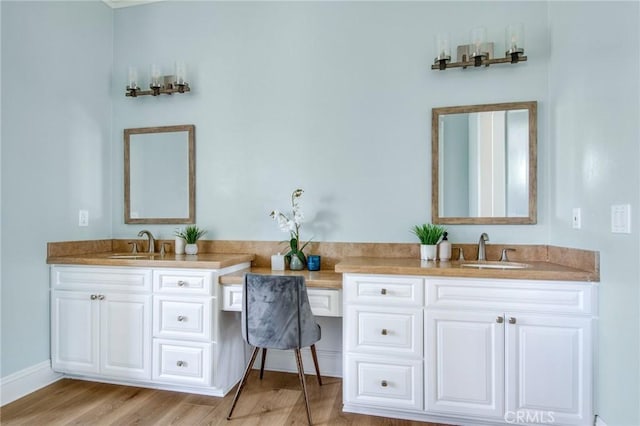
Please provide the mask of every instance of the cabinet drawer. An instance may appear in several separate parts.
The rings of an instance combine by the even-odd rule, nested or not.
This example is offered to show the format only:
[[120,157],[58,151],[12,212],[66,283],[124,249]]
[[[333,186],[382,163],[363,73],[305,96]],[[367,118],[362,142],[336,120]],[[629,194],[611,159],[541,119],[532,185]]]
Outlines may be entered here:
[[[317,316],[338,317],[342,316],[342,310],[341,291],[333,289],[307,288],[309,301],[313,314]],[[242,309],[242,286],[236,285],[224,285],[223,290],[222,311],[236,311],[240,312]]]
[[163,382],[183,384],[203,386],[210,386],[212,382],[212,344],[204,343],[191,343],[154,339],[153,380]]
[[404,309],[376,307],[372,308],[360,306],[348,306],[347,311],[347,350],[370,353],[391,354],[412,357],[422,357],[423,349],[423,309],[413,308]]
[[51,266],[51,285],[52,289],[61,290],[73,290],[96,291],[96,290],[126,292],[151,292],[152,273],[150,269],[130,268],[116,268],[112,267],[106,268],[63,266]]
[[153,273],[154,290],[155,292],[185,295],[210,295],[215,296],[216,286],[213,285],[216,281],[215,273],[211,271],[189,270],[168,270],[156,269]]
[[389,306],[393,305],[398,306],[422,306],[424,302],[424,279],[416,277],[378,276],[362,275],[345,275],[343,287],[348,302],[384,305]]
[[421,360],[391,360],[381,357],[356,356],[349,354],[346,358],[346,374],[345,381],[347,402],[382,407],[416,410],[423,410],[423,365]]
[[212,340],[213,308],[213,299],[209,297],[203,298],[178,298],[170,296],[154,296],[154,337],[189,339]]
[[530,311],[554,313],[585,314],[595,314],[597,310],[595,304],[596,286],[590,283],[574,283],[568,282],[480,279],[452,279],[442,278],[434,279],[428,278],[427,283],[427,291],[426,304],[428,308],[466,308],[488,310],[517,311]]

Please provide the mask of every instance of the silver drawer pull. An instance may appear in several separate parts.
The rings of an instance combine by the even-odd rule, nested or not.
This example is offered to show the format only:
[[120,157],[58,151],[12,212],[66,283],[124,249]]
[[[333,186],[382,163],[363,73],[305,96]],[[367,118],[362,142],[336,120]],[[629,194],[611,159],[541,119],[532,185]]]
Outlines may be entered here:
[[496,319],[497,324],[498,323],[502,323],[504,322],[504,318],[502,316],[498,316]]
[[95,300],[97,299],[97,295],[93,294],[91,296],[90,294],[90,298],[91,300]]
[[187,285],[187,282],[182,280],[179,280],[177,283],[177,284],[179,287],[183,287]]
[[388,330],[386,329],[382,329],[381,332],[381,334],[386,336],[387,334],[388,336]]
[[97,296],[98,300],[104,300],[105,298],[105,296],[103,295],[99,295]]
[[509,323],[512,324],[516,324],[516,318],[514,317],[510,317],[509,319]]
[[382,288],[380,293],[382,294],[380,295],[385,295],[387,294],[387,290],[388,289]]
[[186,362],[182,361],[177,361],[176,365],[179,367],[181,367],[186,366]]
[[186,321],[187,318],[184,316],[178,316],[177,319],[177,321],[182,322]]
[[382,380],[381,382],[381,386],[383,387],[387,387],[388,386],[388,382],[386,380]]

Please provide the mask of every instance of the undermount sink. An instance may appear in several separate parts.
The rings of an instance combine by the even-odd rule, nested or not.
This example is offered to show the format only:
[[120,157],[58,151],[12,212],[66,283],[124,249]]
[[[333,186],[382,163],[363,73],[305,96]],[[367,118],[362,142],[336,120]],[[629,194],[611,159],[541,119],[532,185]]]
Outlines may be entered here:
[[114,259],[151,259],[156,255],[152,254],[116,254],[118,255],[113,255],[109,256],[109,258]]
[[530,265],[522,263],[513,262],[491,261],[476,261],[463,263],[460,266],[465,267],[483,269],[525,269],[530,267]]

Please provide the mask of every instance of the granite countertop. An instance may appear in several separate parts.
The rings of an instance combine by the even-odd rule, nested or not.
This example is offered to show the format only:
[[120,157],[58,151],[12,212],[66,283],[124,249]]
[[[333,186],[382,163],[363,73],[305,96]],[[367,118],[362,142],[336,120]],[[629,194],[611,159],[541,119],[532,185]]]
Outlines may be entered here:
[[342,274],[329,270],[310,271],[306,270],[297,271],[285,270],[272,270],[269,268],[258,268],[254,267],[219,276],[219,282],[223,285],[240,285],[244,283],[244,273],[268,274],[279,275],[300,275],[304,276],[307,287],[323,288],[342,289]]
[[256,255],[252,254],[206,253],[200,253],[196,255],[177,255],[174,253],[169,253],[163,256],[157,253],[153,254],[143,253],[128,253],[99,252],[95,253],[78,254],[59,256],[50,256],[46,259],[48,264],[64,264],[106,266],[151,267],[189,268],[204,269],[219,269],[253,261]]
[[[543,280],[580,281],[594,282],[599,280],[599,274],[595,271],[583,270],[544,261],[526,261],[508,262],[528,265],[523,269],[495,269],[466,267],[461,265],[476,263],[478,261],[452,261],[446,262],[422,261],[418,259],[406,258],[346,257],[335,265],[335,271],[341,273],[384,274],[412,275],[438,277],[488,278]],[[498,262],[488,262],[494,264]]]

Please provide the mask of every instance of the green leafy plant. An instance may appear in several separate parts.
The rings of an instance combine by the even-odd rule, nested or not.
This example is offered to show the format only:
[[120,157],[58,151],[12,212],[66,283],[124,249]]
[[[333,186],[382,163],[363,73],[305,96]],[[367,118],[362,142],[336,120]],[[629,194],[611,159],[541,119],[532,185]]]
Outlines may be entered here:
[[446,230],[445,226],[440,225],[430,224],[425,224],[421,225],[415,225],[411,230],[412,233],[416,235],[422,244],[427,245],[433,245],[437,244],[443,235]]
[[188,225],[185,229],[181,230],[175,230],[175,236],[179,237],[185,240],[186,244],[195,244],[202,236],[206,234],[207,231],[203,230],[199,228],[195,225]]

